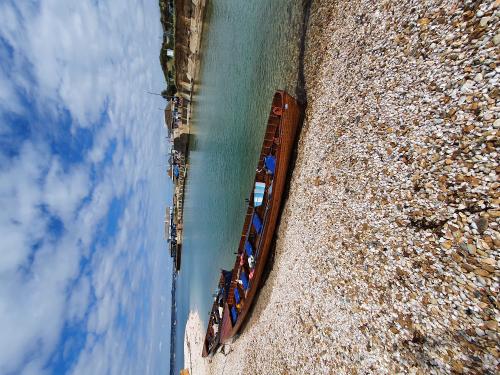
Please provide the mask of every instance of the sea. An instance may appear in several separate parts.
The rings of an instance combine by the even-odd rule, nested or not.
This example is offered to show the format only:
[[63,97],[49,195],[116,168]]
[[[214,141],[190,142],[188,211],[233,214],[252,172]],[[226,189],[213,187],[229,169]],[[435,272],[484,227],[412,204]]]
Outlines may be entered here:
[[216,288],[221,268],[230,269],[233,265],[243,223],[246,208],[245,199],[249,196],[273,94],[278,89],[284,89],[294,95],[300,95],[300,63],[300,53],[303,40],[304,6],[302,0],[208,0],[202,39],[200,73],[193,99],[188,173],[184,207],[184,232],[181,269],[175,280],[175,324],[174,367],[172,373],[177,374],[184,366],[183,346],[186,322],[190,311],[197,310],[206,326],[213,293]]

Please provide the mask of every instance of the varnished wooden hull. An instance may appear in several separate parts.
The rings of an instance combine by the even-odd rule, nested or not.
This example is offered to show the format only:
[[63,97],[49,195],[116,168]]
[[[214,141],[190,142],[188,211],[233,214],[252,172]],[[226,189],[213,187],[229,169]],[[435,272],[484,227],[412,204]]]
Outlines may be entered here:
[[[210,330],[213,323],[213,314],[215,310],[216,312],[217,306],[217,299],[215,299],[212,307],[206,334],[203,345],[202,356],[207,357],[208,355],[213,354],[219,345],[220,341],[220,335],[213,334]],[[222,274],[219,283],[219,288],[223,283],[223,277]]]
[[[266,184],[267,197],[264,205],[257,207],[252,206],[254,195],[252,191],[239,246],[238,253],[233,270],[232,287],[229,291],[229,298],[225,301],[219,340],[220,343],[225,343],[236,335],[247,318],[248,314],[260,287],[261,280],[271,247],[280,211],[282,197],[285,187],[290,159],[301,115],[301,108],[294,98],[283,91],[277,91],[274,96],[271,110],[254,182],[262,182]],[[248,262],[248,257],[245,253],[245,244],[251,237],[256,244],[255,249],[255,267],[250,269],[247,263],[246,271],[253,270],[248,289],[244,290],[238,283],[237,276],[245,271],[241,263]],[[275,157],[275,169],[272,177],[263,174],[264,166],[264,157],[272,152]],[[252,217],[256,212],[262,219],[262,230],[258,235],[252,224]],[[243,297],[241,302],[237,304],[233,297],[236,288]],[[231,317],[231,308],[238,306],[236,322]],[[204,346],[203,356],[210,354]]]

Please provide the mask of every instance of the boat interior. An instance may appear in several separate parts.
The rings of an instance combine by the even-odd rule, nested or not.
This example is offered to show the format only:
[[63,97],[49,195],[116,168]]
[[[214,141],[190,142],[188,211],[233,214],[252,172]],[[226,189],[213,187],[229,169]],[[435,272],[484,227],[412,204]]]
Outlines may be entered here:
[[235,263],[227,302],[231,324],[235,325],[242,311],[245,307],[246,298],[251,288],[259,286],[252,284],[256,267],[260,259],[261,241],[264,236],[263,232],[270,207],[274,174],[276,167],[277,155],[280,140],[279,127],[283,109],[283,97],[281,93],[276,93],[273,98],[272,109],[269,117],[262,149],[259,158],[254,185],[247,210],[241,238]]

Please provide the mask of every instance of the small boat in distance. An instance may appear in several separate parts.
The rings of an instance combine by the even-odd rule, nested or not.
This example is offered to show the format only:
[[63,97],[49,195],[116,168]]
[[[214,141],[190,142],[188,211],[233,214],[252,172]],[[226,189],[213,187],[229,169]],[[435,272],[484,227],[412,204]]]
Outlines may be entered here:
[[302,109],[295,99],[284,91],[277,91],[274,95],[265,135],[256,171],[253,189],[251,193],[233,271],[222,271],[218,287],[214,299],[202,352],[203,357],[214,354],[221,343],[226,343],[238,332],[246,318],[259,289],[262,276],[271,246],[280,210],[282,197],[285,187],[289,163],[299,122]]

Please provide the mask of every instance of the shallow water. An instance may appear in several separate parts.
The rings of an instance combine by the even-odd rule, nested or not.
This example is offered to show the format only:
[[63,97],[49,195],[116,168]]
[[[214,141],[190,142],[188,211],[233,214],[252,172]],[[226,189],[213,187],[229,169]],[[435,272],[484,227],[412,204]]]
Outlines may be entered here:
[[190,310],[198,310],[206,325],[212,300],[211,295],[217,284],[221,268],[231,269],[241,233],[246,206],[245,199],[249,195],[273,94],[276,89],[284,89],[295,95],[297,76],[299,47],[302,17],[302,6],[300,1],[284,0],[208,0],[202,45],[202,61],[195,99],[190,144],[189,167],[186,191],[184,218],[184,240],[181,271],[177,279],[177,314],[176,367],[174,373],[178,373],[184,364],[183,351],[184,328]]

